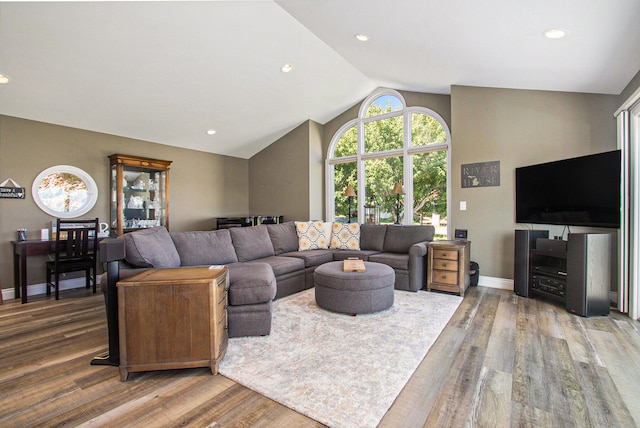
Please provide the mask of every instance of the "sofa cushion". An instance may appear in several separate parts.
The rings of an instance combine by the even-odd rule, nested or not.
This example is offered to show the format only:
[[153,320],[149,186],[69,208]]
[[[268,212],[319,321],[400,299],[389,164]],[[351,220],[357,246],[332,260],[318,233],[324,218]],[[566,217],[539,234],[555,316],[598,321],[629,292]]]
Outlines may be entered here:
[[174,243],[180,258],[182,266],[195,266],[217,264],[221,265],[224,264],[233,263],[238,261],[228,228],[220,230],[210,231],[171,232],[170,235]]
[[239,262],[249,261],[271,256],[275,254],[269,235],[268,230],[265,224],[249,227],[237,227],[229,229],[235,251]]
[[180,258],[173,242],[166,228],[161,226],[137,231],[130,233],[124,235],[125,244],[126,260],[128,263],[136,267],[171,268],[180,267]]
[[342,223],[334,222],[332,226],[332,230],[330,244],[330,248],[337,249],[360,250],[360,225],[357,223]]
[[303,259],[305,267],[311,267],[320,265],[334,260],[333,252],[330,250],[319,249],[319,250],[298,251],[292,252],[284,253],[280,256],[287,257],[291,257]]
[[301,259],[289,257],[279,256],[270,256],[257,260],[256,262],[264,263],[268,263],[271,267],[275,276],[278,277],[292,272],[301,271],[305,269],[304,261]]
[[387,226],[385,225],[363,224],[362,223],[360,233],[360,248],[363,250],[371,250],[380,252],[384,250],[384,245]]
[[295,222],[292,221],[280,224],[268,224],[267,227],[270,238],[276,255],[284,253],[298,250],[298,239]]
[[375,262],[384,264],[389,266],[395,269],[404,270],[409,270],[409,255],[405,253],[406,254],[396,253],[379,253],[370,256],[369,259],[370,262]]
[[249,305],[268,302],[274,299],[277,291],[276,280],[272,269],[267,263],[236,263],[228,265],[229,271],[229,280],[230,284],[228,292],[229,305]]
[[384,242],[384,252],[403,253],[408,253],[411,246],[416,243],[424,241],[432,241],[434,236],[435,230],[434,226],[418,225],[404,225],[400,226],[388,226]]
[[310,221],[306,222],[295,222],[298,239],[298,250],[302,251],[320,249],[327,249],[329,246],[329,237],[327,236],[325,223],[321,221]]

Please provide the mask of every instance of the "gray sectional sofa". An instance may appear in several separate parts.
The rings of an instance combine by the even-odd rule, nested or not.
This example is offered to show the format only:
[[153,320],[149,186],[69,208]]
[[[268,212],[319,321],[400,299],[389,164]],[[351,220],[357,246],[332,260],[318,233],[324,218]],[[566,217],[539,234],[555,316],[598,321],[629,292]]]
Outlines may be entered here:
[[100,247],[101,260],[109,263],[102,285],[114,293],[116,281],[150,268],[167,268],[190,266],[228,265],[230,284],[228,295],[228,324],[230,337],[258,335],[268,335],[271,328],[271,305],[273,300],[313,287],[314,283],[313,273],[316,267],[328,262],[354,257],[391,266],[395,273],[395,289],[417,291],[424,287],[426,279],[426,264],[427,246],[434,236],[433,226],[360,225],[360,250],[324,249],[298,251],[298,238],[295,222],[279,224],[242,227],[212,231],[169,232],[163,227],[152,228],[126,234],[116,239],[103,240]]

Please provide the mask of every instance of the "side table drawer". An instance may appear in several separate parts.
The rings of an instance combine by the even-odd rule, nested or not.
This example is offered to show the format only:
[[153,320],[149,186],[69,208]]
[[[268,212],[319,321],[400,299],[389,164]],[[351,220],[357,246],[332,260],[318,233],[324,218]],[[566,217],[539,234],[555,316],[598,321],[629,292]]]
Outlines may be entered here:
[[217,356],[223,356],[226,352],[228,341],[228,317],[227,313],[228,299],[228,273],[226,270],[225,273],[217,278],[217,292],[216,292],[218,299],[216,303],[216,311],[217,317],[214,328],[216,333],[215,335],[214,352]]
[[458,285],[458,271],[451,271],[433,270],[433,282],[441,283],[445,284]]
[[457,260],[458,260],[458,251],[454,250],[441,250],[435,249],[433,252],[433,258],[436,259]]
[[434,270],[441,270],[456,271],[457,273],[458,267],[458,262],[455,260],[438,259],[434,259],[433,262],[434,267],[433,265]]
[[227,317],[225,310],[225,314],[217,323],[216,328],[216,333],[214,343],[214,354],[218,357],[222,358],[226,352],[228,342]]

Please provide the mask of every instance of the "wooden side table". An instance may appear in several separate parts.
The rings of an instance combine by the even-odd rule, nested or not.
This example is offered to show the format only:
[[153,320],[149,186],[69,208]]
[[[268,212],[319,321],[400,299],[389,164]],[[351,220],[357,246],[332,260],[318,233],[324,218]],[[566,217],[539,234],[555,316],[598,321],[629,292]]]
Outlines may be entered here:
[[428,255],[427,290],[431,291],[433,289],[441,291],[453,292],[463,296],[470,283],[470,241],[434,241],[429,244]]
[[228,342],[227,319],[227,300],[228,278],[227,267],[211,269],[206,267],[163,269],[152,269],[117,282],[119,321],[120,374],[121,381],[126,381],[129,372],[183,368],[210,367],[212,374],[217,374],[219,363],[225,355]]

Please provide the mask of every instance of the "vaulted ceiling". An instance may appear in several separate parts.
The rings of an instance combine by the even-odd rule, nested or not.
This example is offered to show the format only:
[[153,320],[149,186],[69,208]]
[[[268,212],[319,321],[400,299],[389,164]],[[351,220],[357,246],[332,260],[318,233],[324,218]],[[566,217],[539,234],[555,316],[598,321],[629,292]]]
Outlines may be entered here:
[[[503,0],[482,1],[472,0],[266,0],[258,1],[142,2],[0,2],[0,73],[11,78],[8,84],[0,85],[0,114],[58,124],[219,154],[248,158],[309,118],[322,124],[361,100],[378,87],[447,95],[453,85],[614,94],[618,95],[640,69],[640,2],[636,0],[547,0],[525,1]],[[556,40],[542,37],[546,29],[563,29],[567,36]],[[367,34],[369,41],[357,41],[355,34]],[[284,64],[292,64],[290,73],[280,71]]]

